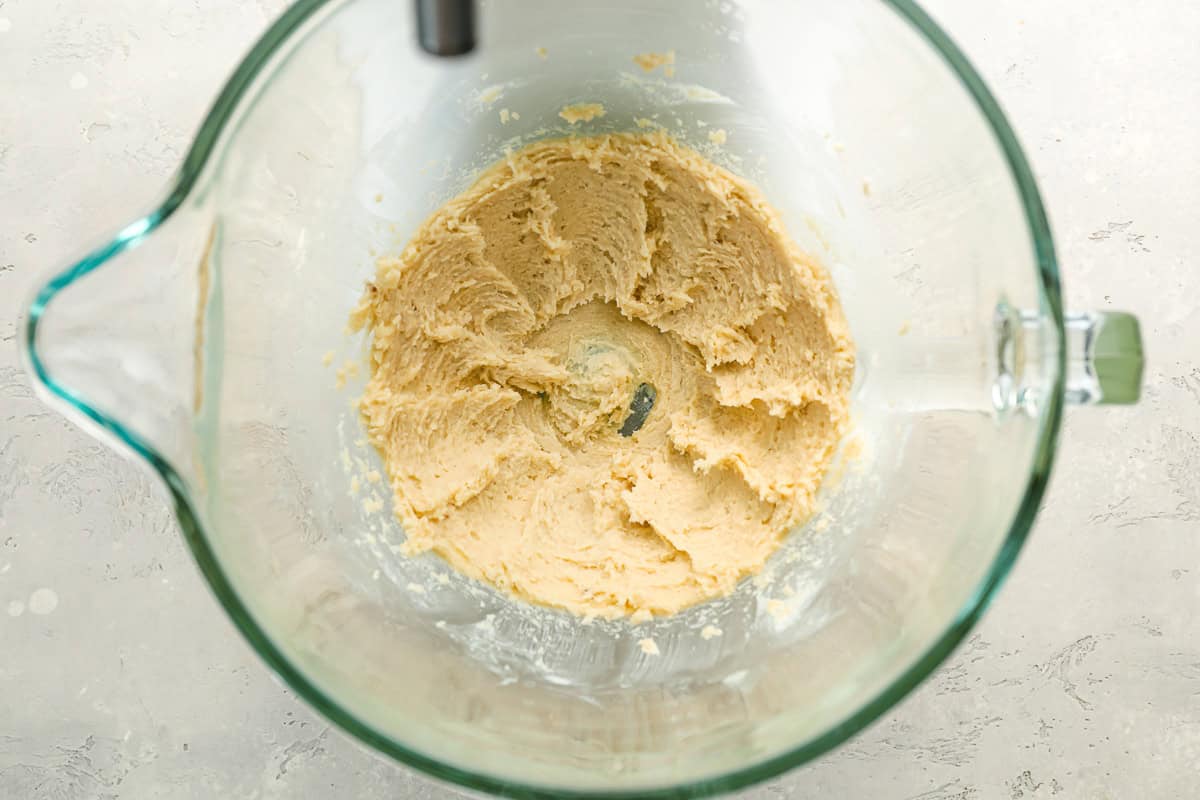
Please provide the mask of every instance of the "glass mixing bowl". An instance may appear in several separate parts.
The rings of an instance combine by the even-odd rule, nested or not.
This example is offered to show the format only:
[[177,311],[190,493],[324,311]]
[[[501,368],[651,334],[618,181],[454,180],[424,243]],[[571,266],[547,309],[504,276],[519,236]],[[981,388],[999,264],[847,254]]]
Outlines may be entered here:
[[[1142,368],[1137,322],[1124,314],[1064,315],[1050,231],[1028,166],[996,103],[958,50],[917,7],[903,0],[537,2],[512,0],[481,5],[478,51],[462,59],[434,59],[417,48],[412,6],[397,0],[299,0],[263,37],[223,90],[161,202],[46,282],[32,302],[23,336],[28,365],[45,397],[98,436],[144,460],[164,481],[196,561],[225,609],[261,656],[298,694],[363,743],[443,779],[516,796],[684,796],[731,790],[821,755],[885,711],[934,670],[975,621],[1015,559],[1045,487],[1064,403],[1134,402]],[[511,147],[552,135],[634,129],[647,119],[762,187],[802,246],[830,267],[860,349],[853,399],[856,426],[824,487],[820,512],[789,539],[762,575],[723,599],[645,623],[590,622],[518,602],[455,574],[434,556],[402,557],[402,535],[351,402],[362,388],[364,342],[344,330],[377,253],[396,252],[420,221]],[[572,128],[556,115],[564,104],[602,102],[607,115]],[[641,70],[634,55],[675,51],[672,69]],[[643,653],[640,639],[654,639],[659,655]]]

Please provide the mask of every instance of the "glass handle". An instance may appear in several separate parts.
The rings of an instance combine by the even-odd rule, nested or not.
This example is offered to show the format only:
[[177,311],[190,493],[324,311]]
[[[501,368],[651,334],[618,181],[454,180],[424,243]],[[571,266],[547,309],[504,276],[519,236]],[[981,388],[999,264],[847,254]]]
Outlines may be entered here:
[[1066,338],[1066,360],[1065,399],[1074,404],[1133,404],[1139,400],[1144,361],[1140,324],[1135,316],[1123,312],[1067,313],[1064,319]]

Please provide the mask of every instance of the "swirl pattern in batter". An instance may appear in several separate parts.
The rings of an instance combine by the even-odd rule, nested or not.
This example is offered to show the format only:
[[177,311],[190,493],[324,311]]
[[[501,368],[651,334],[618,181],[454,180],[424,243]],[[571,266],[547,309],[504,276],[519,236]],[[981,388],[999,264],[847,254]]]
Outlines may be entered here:
[[817,490],[848,421],[848,396],[854,369],[854,347],[832,283],[824,269],[794,246],[773,210],[753,187],[662,133],[539,141],[506,158],[424,223],[399,257],[382,258],[351,323],[372,333],[371,377],[359,405],[372,443],[385,462],[409,553],[433,550],[462,572],[529,600],[588,616],[667,614],[731,591],[741,578],[759,571],[788,531],[812,513]]

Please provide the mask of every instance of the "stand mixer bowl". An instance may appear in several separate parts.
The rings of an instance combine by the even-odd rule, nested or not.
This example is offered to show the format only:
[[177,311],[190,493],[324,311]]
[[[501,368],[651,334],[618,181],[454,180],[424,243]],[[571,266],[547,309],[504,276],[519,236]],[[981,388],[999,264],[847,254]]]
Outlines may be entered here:
[[[199,566],[227,613],[271,668],[301,696],[355,738],[400,761],[452,782],[513,796],[697,796],[741,787],[817,757],[870,723],[926,677],[965,635],[1009,570],[1031,525],[1048,476],[1064,404],[1136,401],[1142,361],[1137,320],[1121,313],[1064,315],[1050,230],[1028,166],[996,103],[953,43],[909,0],[542,3],[523,0],[480,5],[476,51],[450,60],[420,50],[411,6],[391,0],[298,0],[261,39],[223,90],[161,202],[46,281],[31,303],[22,341],[28,367],[46,401],[159,474]],[[549,136],[629,130],[652,124],[762,187],[800,245],[830,268],[859,349],[852,433],[824,486],[820,512],[791,535],[760,577],[746,581],[731,596],[636,626],[625,620],[591,622],[519,602],[459,575],[434,556],[406,557],[380,466],[351,404],[365,385],[365,342],[343,330],[378,254],[395,253],[423,219],[507,151]],[[603,103],[606,115],[572,127],[557,115],[565,104]],[[642,70],[634,55],[673,52],[672,72]]]

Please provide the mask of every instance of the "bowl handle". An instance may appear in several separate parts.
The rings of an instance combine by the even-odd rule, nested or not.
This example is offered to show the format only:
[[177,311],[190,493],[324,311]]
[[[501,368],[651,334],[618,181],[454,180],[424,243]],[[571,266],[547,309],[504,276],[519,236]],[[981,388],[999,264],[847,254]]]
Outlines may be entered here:
[[1065,314],[1066,352],[1065,400],[1074,404],[1133,404],[1139,400],[1144,366],[1142,339],[1138,319],[1126,312],[1086,312]]

